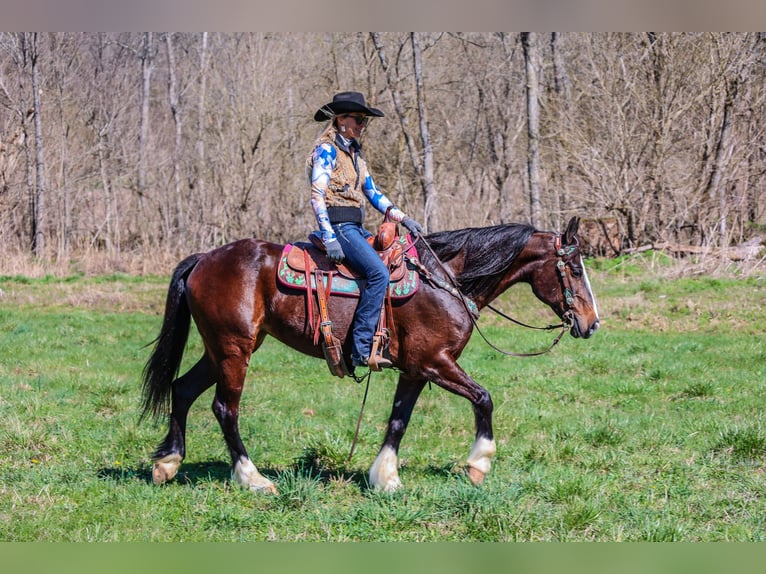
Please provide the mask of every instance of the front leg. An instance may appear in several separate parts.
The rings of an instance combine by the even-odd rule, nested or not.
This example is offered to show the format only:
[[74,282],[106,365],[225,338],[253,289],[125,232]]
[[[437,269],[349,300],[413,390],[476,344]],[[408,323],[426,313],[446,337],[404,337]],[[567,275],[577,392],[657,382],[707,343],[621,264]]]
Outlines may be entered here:
[[475,440],[467,460],[467,470],[469,478],[474,485],[478,486],[482,484],[491,467],[491,461],[496,451],[496,445],[493,435],[492,421],[493,405],[489,392],[475,383],[478,388],[477,398],[473,404],[476,424],[476,431]]
[[468,375],[449,356],[445,356],[441,363],[435,363],[435,370],[429,374],[429,379],[440,386],[451,392],[468,399],[472,404],[474,410],[476,431],[474,443],[467,459],[467,472],[470,480],[475,486],[479,486],[483,481],[491,466],[491,460],[497,450],[493,434],[492,416],[493,412],[493,403],[489,392],[477,383]]
[[408,378],[403,372],[399,378],[396,393],[383,444],[370,470],[369,479],[370,485],[373,489],[391,493],[401,487],[401,483],[398,473],[398,454],[399,446],[409,423],[414,406],[427,381]]

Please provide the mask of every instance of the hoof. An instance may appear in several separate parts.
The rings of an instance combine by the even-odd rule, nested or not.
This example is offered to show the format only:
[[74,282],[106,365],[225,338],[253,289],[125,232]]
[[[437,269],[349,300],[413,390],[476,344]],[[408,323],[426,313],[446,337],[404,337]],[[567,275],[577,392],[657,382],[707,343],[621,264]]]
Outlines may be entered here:
[[496,451],[496,446],[494,440],[485,438],[478,438],[475,442],[467,460],[467,472],[470,479],[474,486],[478,486],[482,484],[491,467],[491,460]]
[[398,474],[398,458],[396,452],[390,447],[383,447],[376,458],[370,470],[369,479],[370,486],[376,491],[383,492],[394,492],[401,488],[402,484]]
[[157,486],[174,478],[177,473],[179,467],[182,460],[181,456],[177,454],[171,454],[154,461],[153,465],[152,474],[153,483]]
[[247,488],[252,492],[277,495],[278,491],[275,485],[270,481],[265,484],[250,484]]
[[474,486],[480,486],[483,482],[487,474],[473,467],[468,467],[467,472],[470,480]]
[[382,484],[377,484],[373,485],[373,489],[378,492],[391,493],[395,492],[401,488],[402,484],[398,476],[397,476],[390,479],[386,482]]
[[276,486],[268,479],[259,473],[256,467],[249,459],[243,458],[238,461],[232,470],[231,479],[243,488],[252,492],[270,494],[278,494]]

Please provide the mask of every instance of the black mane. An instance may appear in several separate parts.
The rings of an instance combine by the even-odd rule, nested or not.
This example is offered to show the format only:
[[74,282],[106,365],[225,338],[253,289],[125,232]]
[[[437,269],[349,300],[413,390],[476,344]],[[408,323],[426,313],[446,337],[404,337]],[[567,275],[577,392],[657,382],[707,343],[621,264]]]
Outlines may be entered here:
[[[502,224],[483,228],[469,228],[434,233],[426,236],[425,239],[439,259],[445,264],[461,253],[465,254],[464,268],[457,273],[456,279],[462,292],[469,297],[478,297],[487,295],[493,290],[501,276],[513,263],[536,228],[525,224]],[[433,270],[439,267],[428,250],[420,248],[419,255],[425,266]]]

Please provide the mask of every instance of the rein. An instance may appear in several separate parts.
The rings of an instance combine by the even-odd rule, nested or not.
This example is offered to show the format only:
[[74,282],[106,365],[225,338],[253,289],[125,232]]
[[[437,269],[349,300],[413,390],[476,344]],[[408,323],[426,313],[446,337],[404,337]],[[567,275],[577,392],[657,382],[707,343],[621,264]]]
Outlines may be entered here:
[[367,399],[372,371],[370,370],[362,377],[356,378],[358,377],[352,375],[358,384],[359,383],[366,379],[366,384],[363,398],[356,426],[355,431],[347,461],[347,465],[350,462],[353,456],[358,439],[362,418]]
[[[471,317],[472,324],[483,340],[494,350],[506,356],[525,357],[539,356],[547,353],[558,344],[566,331],[571,325],[572,320],[570,307],[573,302],[573,291],[565,284],[565,302],[567,309],[562,323],[555,325],[548,325],[544,327],[535,327],[512,318],[489,304],[486,306],[500,316],[522,327],[539,330],[552,330],[558,328],[562,329],[548,348],[538,352],[518,353],[504,350],[495,345],[484,335],[477,322],[479,315],[478,307],[475,302],[463,294],[455,283],[452,275],[430,246],[423,236],[419,237],[439,266],[449,279],[449,283],[436,277],[418,261],[408,260],[415,265],[424,277],[435,285],[447,291],[461,301]],[[562,282],[566,284],[563,259],[558,259],[557,268],[561,276]],[[560,245],[560,236],[556,237],[556,253],[559,258],[567,253]]]
[[548,331],[568,325],[563,322],[555,325],[551,324],[544,327],[532,326],[518,320],[506,314],[500,310],[496,308],[490,304],[487,304],[486,307],[495,313],[503,318],[516,324],[523,327],[535,330],[543,330]]

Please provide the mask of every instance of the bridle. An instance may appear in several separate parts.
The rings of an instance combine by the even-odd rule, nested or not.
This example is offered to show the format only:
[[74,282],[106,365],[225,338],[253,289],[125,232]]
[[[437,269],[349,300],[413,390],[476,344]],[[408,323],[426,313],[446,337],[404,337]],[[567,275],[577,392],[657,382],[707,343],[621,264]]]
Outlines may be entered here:
[[573,308],[575,301],[575,291],[568,273],[566,271],[566,258],[570,257],[578,248],[578,243],[572,245],[562,246],[561,235],[557,235],[554,242],[554,246],[557,258],[556,266],[560,281],[564,298],[564,307],[563,320],[571,325],[574,320]]

